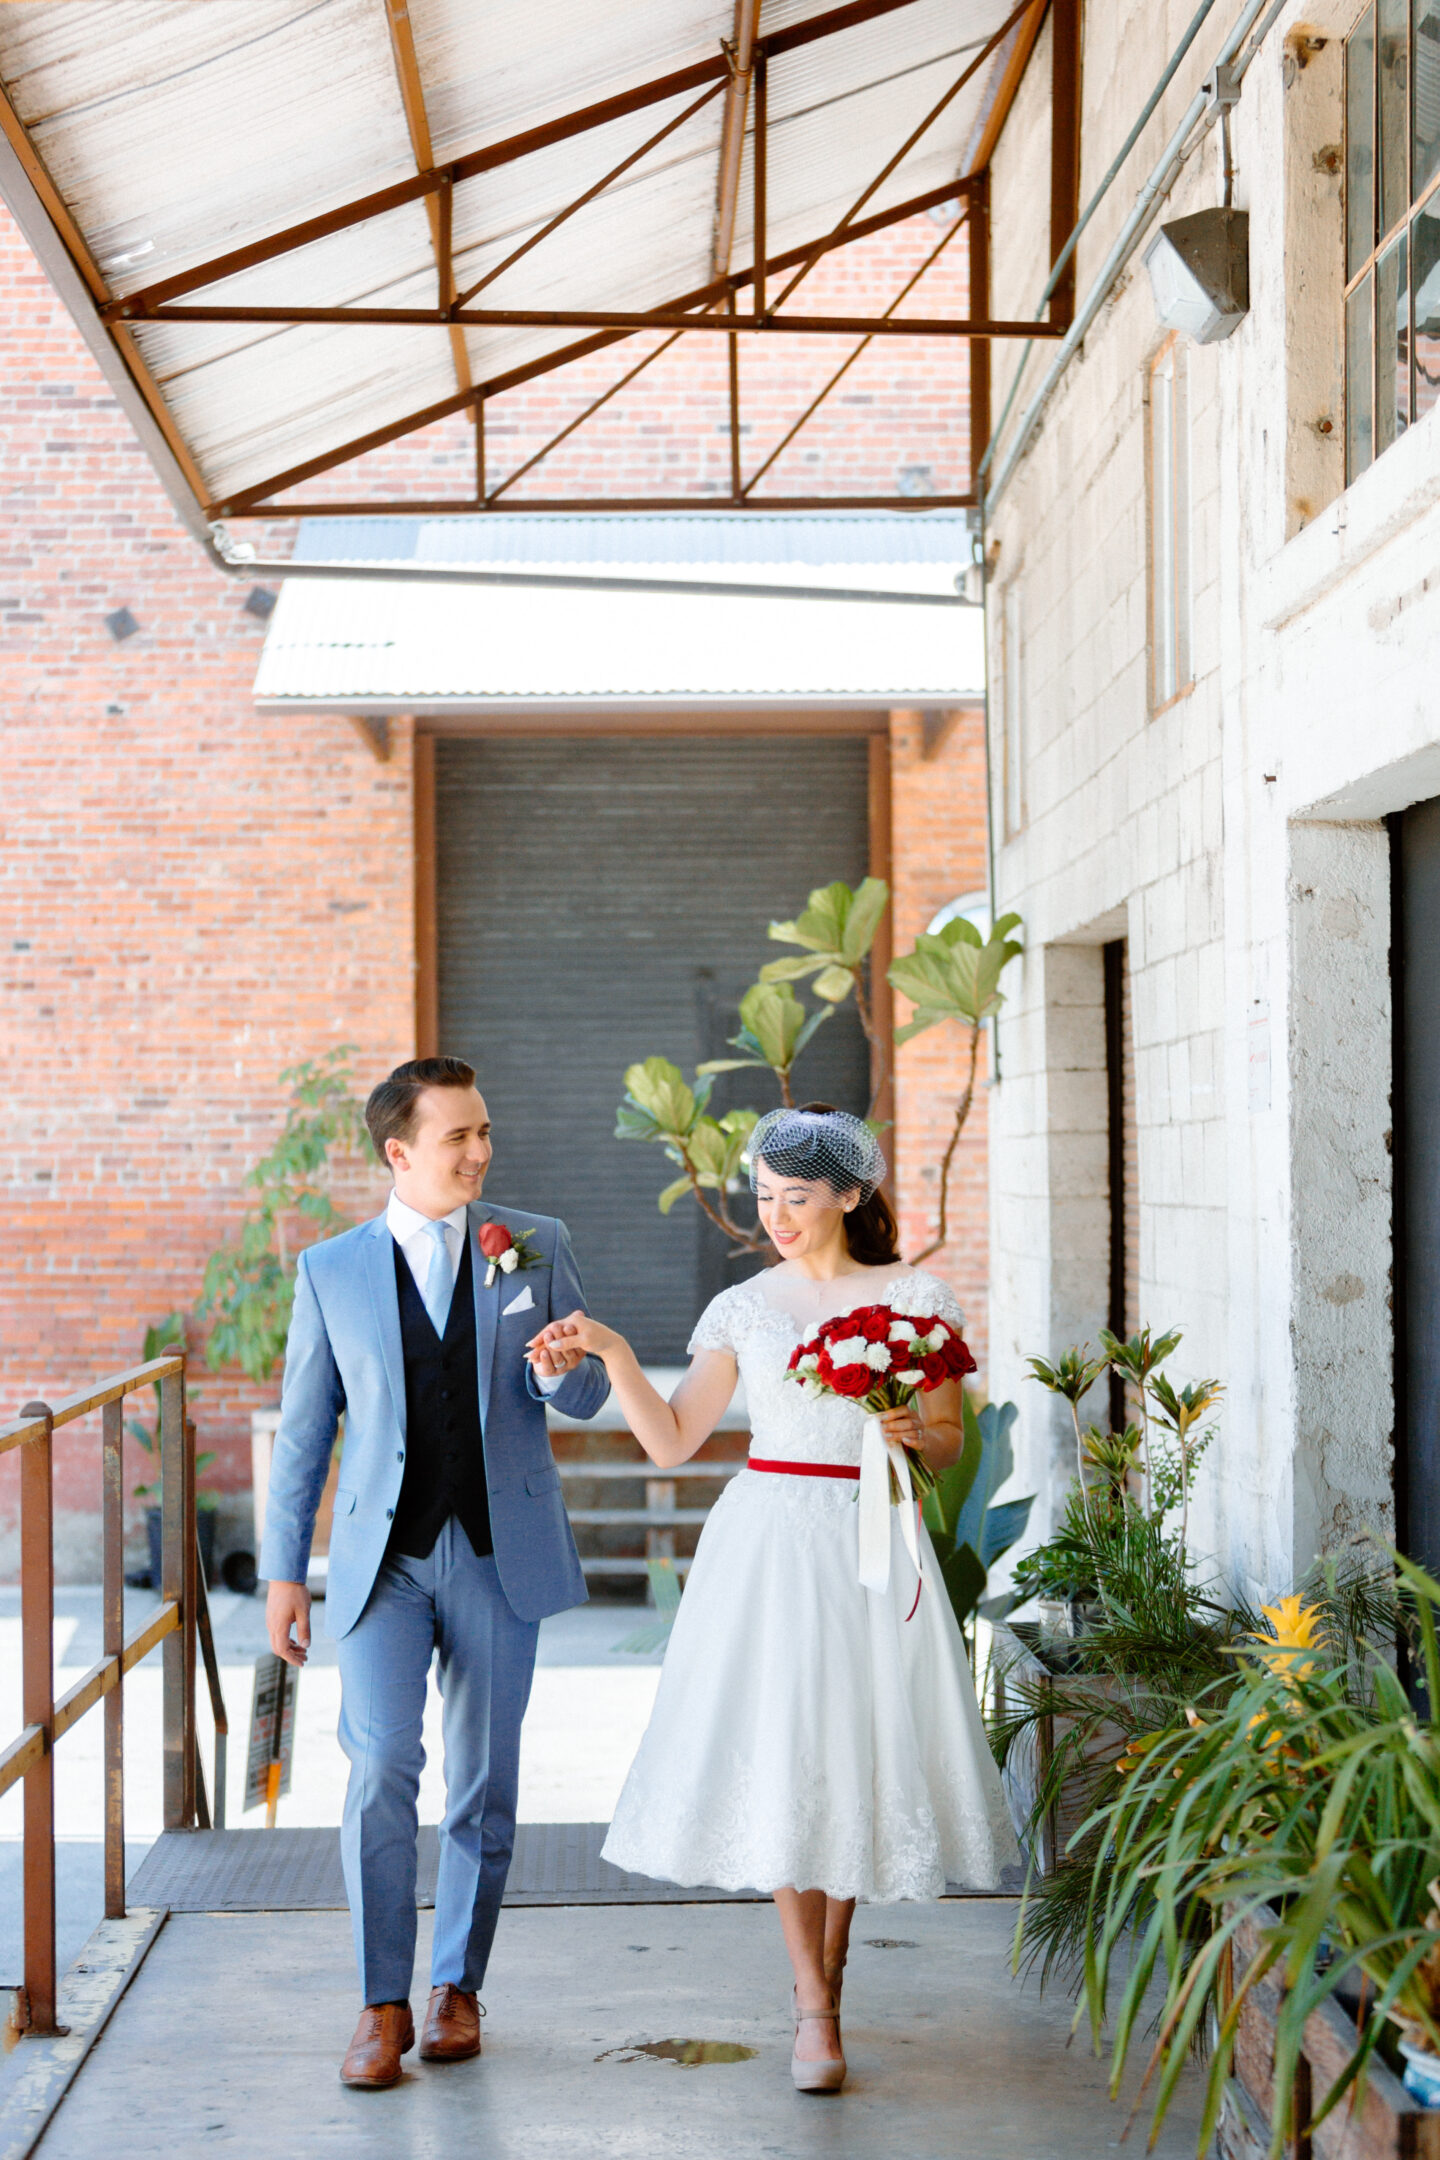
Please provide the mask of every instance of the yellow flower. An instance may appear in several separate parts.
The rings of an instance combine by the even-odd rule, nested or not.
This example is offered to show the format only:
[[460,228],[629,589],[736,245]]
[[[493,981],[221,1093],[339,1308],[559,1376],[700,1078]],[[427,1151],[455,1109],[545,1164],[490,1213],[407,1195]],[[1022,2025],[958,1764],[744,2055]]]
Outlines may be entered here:
[[1262,1614],[1272,1624],[1270,1635],[1258,1634],[1255,1639],[1258,1655],[1269,1670],[1278,1675],[1301,1680],[1308,1678],[1317,1668],[1314,1659],[1300,1662],[1300,1652],[1319,1646],[1323,1621],[1319,1609],[1305,1606],[1299,1594],[1294,1594],[1271,1606],[1261,1606]]

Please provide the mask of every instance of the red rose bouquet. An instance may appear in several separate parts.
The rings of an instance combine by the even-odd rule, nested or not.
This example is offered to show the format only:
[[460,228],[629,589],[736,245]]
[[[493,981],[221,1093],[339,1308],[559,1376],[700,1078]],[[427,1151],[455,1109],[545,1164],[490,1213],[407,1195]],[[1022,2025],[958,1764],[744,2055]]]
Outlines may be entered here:
[[[910,1405],[919,1394],[930,1392],[948,1380],[960,1380],[977,1368],[960,1332],[940,1316],[907,1316],[882,1305],[859,1308],[820,1323],[797,1348],[790,1361],[789,1374],[813,1397],[832,1395],[855,1402],[873,1415]],[[913,1495],[921,1500],[935,1484],[934,1474],[916,1449],[905,1448]],[[891,1498],[896,1504],[902,1498],[892,1463]]]

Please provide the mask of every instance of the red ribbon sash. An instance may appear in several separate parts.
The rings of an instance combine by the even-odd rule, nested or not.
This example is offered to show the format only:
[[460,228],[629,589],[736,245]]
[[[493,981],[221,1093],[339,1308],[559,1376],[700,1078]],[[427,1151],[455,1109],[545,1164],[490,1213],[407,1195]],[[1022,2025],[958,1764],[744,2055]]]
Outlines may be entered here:
[[858,1482],[861,1474],[859,1466],[838,1465],[800,1461],[758,1459],[750,1456],[747,1467],[754,1471],[804,1476],[843,1479]]

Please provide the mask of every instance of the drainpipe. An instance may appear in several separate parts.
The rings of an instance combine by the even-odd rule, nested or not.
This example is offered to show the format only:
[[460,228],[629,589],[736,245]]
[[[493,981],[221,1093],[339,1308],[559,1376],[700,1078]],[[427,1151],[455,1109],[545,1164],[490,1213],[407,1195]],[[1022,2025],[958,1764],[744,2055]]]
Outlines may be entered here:
[[[1139,244],[1190,151],[1196,129],[1207,132],[1222,108],[1204,87],[1191,102],[1140,193],[1042,383],[1023,414],[985,503],[990,518],[1015,472],[1064,373]],[[1217,56],[1211,72],[1227,68],[1238,85],[1287,1],[1248,0]],[[1251,37],[1250,32],[1263,11],[1265,19]],[[1243,54],[1240,49],[1248,36],[1250,41]]]

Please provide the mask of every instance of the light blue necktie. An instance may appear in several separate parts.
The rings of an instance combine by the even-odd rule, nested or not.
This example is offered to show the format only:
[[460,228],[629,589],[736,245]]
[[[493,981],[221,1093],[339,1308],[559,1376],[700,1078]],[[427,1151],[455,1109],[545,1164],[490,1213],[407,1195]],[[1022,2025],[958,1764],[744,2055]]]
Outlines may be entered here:
[[430,1260],[423,1296],[423,1301],[437,1334],[443,1338],[454,1289],[454,1275],[444,1221],[431,1220],[426,1226],[427,1234],[434,1238],[435,1250]]

